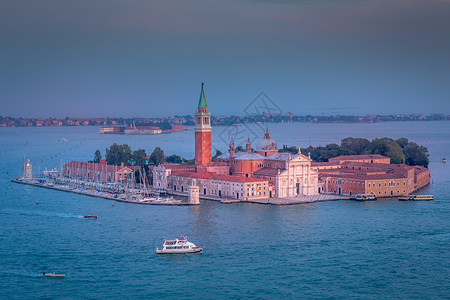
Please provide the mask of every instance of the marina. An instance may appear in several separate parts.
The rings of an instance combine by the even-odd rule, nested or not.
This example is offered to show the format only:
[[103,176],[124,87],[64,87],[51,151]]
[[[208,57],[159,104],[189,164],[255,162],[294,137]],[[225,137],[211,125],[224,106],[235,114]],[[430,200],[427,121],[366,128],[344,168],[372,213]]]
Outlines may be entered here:
[[14,178],[10,180],[15,183],[23,184],[50,189],[78,194],[110,200],[135,204],[152,205],[173,205],[177,206],[184,205],[190,205],[190,204],[181,200],[177,200],[172,197],[167,198],[165,197],[143,197],[142,194],[135,194],[131,195],[126,193],[117,194],[110,191],[87,189],[82,188],[83,182],[77,181],[78,187],[75,187],[68,184],[57,184],[54,182],[29,178]]

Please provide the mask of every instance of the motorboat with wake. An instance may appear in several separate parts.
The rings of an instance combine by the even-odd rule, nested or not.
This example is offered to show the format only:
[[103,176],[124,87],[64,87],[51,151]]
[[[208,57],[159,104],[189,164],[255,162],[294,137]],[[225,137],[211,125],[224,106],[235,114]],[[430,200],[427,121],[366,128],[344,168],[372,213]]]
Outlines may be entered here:
[[163,246],[160,248],[156,248],[156,253],[159,254],[174,254],[191,253],[195,253],[203,251],[203,247],[197,246],[193,243],[189,242],[186,237],[179,237],[181,238],[173,239],[166,239],[164,242]]
[[65,278],[65,274],[57,273],[54,272],[48,273],[43,272],[43,274],[45,277],[58,278]]

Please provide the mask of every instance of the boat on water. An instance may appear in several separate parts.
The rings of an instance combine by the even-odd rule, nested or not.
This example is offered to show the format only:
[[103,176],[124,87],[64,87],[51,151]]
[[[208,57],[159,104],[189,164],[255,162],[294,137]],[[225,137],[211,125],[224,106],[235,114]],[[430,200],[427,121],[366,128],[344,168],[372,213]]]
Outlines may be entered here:
[[447,162],[447,159],[446,158],[442,158],[442,162],[445,163]]
[[65,278],[65,274],[57,273],[54,272],[48,273],[43,272],[43,274],[45,277],[60,278]]
[[432,195],[405,195],[398,198],[399,201],[429,201],[434,200],[434,196]]
[[358,201],[373,201],[377,200],[377,198],[375,194],[357,194],[355,200]]
[[91,215],[88,215],[84,216],[84,218],[95,219],[99,218],[97,217],[99,216]]
[[193,243],[189,242],[186,237],[179,237],[181,238],[173,239],[166,239],[164,242],[163,246],[160,248],[156,248],[156,253],[159,254],[174,254],[191,253],[195,253],[203,251],[203,247],[197,246]]

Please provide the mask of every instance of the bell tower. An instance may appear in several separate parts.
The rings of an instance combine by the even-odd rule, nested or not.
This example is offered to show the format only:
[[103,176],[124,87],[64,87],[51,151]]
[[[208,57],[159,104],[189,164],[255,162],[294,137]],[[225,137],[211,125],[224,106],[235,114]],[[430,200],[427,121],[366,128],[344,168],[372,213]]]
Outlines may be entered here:
[[195,114],[195,125],[194,129],[195,133],[195,165],[199,166],[206,165],[212,161],[211,134],[210,114],[207,109],[206,99],[204,93],[204,83],[202,83],[201,92],[197,110]]

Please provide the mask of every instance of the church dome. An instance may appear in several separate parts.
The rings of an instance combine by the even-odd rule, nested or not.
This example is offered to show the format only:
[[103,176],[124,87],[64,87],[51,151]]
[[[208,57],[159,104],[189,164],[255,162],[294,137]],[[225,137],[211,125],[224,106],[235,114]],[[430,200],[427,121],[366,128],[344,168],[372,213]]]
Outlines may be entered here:
[[278,151],[278,147],[275,141],[271,139],[268,130],[267,130],[265,134],[263,139],[259,141],[255,148],[256,151]]

